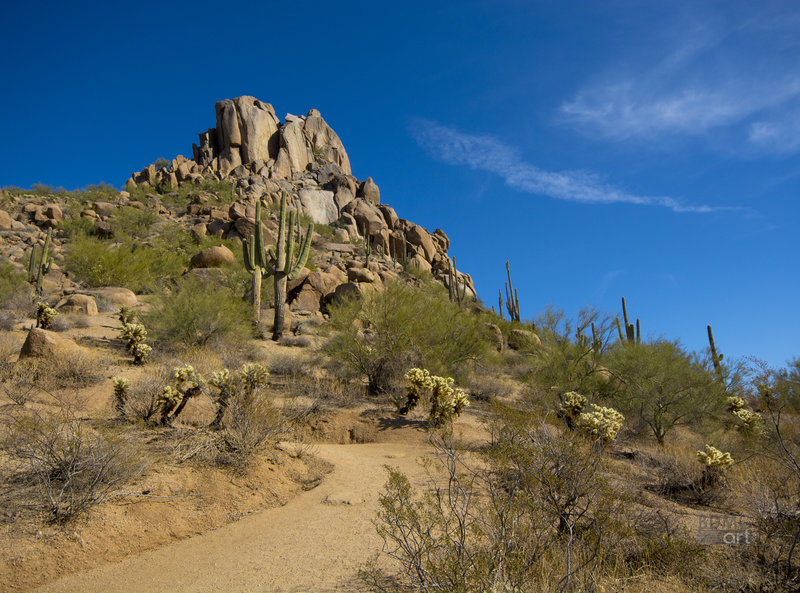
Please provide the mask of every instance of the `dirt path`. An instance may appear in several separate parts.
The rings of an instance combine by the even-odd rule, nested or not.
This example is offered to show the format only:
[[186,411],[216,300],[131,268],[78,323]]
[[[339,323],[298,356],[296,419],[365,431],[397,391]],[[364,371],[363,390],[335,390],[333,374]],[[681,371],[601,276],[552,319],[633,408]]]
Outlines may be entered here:
[[315,489],[297,496],[286,505],[256,514],[209,533],[128,558],[122,562],[67,577],[38,589],[40,593],[72,592],[87,593],[215,592],[351,591],[357,588],[354,578],[361,564],[378,550],[381,543],[371,523],[377,508],[377,493],[385,482],[384,464],[400,467],[414,483],[424,481],[424,473],[416,461],[418,457],[430,451],[429,447],[396,443],[349,445],[318,445],[318,455],[336,465],[334,471]]

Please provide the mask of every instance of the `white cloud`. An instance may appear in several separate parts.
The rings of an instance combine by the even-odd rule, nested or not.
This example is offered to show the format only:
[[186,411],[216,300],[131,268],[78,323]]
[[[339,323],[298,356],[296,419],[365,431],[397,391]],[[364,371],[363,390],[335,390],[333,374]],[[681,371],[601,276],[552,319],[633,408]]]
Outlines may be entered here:
[[588,133],[595,133],[614,140],[635,139],[653,141],[666,136],[698,136],[722,132],[737,145],[730,147],[736,150],[765,150],[785,152],[800,149],[796,134],[787,133],[787,128],[798,130],[796,102],[800,101],[800,80],[795,65],[800,56],[800,46],[794,36],[787,38],[778,33],[787,31],[787,23],[774,20],[759,20],[754,17],[751,21],[730,23],[723,26],[707,23],[678,34],[669,35],[670,43],[661,44],[660,59],[646,60],[633,52],[625,62],[615,64],[586,83],[569,99],[560,104],[560,113],[564,121]]
[[472,169],[490,172],[499,175],[509,187],[522,192],[557,199],[590,204],[626,203],[640,205],[665,207],[677,212],[709,213],[714,211],[731,209],[701,205],[686,205],[673,198],[664,196],[646,196],[629,193],[606,182],[596,174],[584,170],[574,171],[550,172],[523,161],[515,150],[490,136],[466,134],[431,121],[422,119],[414,119],[411,123],[411,133],[420,146],[435,158],[452,165],[466,165]]

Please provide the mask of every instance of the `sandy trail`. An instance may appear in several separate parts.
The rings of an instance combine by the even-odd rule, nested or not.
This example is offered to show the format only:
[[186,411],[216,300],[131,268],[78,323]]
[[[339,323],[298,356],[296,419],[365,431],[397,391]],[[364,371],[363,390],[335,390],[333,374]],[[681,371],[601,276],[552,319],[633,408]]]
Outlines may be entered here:
[[416,461],[419,456],[431,451],[430,447],[395,443],[343,445],[318,444],[319,456],[333,463],[335,468],[318,487],[294,498],[287,505],[258,513],[208,533],[127,558],[121,562],[66,577],[35,590],[41,593],[77,592],[82,593],[225,592],[345,591],[358,589],[354,579],[358,569],[382,544],[371,523],[377,508],[377,493],[386,481],[385,464],[398,467],[414,482],[423,482],[425,473]]

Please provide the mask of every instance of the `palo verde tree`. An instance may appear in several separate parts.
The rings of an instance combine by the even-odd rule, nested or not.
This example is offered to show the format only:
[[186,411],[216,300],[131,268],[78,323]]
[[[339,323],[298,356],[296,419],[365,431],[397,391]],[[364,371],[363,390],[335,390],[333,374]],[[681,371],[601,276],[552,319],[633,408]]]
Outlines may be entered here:
[[305,235],[300,242],[300,247],[296,252],[296,234],[299,238],[299,227],[296,210],[290,211],[287,224],[286,207],[286,193],[282,192],[277,243],[267,251],[264,246],[260,218],[260,201],[256,206],[256,231],[243,245],[245,266],[253,275],[253,293],[254,315],[257,324],[260,320],[260,294],[262,273],[274,277],[275,309],[272,339],[276,341],[282,337],[285,315],[287,280],[295,278],[304,267],[309,256],[313,225],[309,224]]
[[666,434],[677,425],[696,423],[721,409],[726,396],[725,390],[703,366],[677,343],[664,340],[646,344],[616,343],[605,362],[609,369],[620,382],[618,389],[611,397],[615,404],[631,419],[638,417],[652,432],[657,442],[663,445]]

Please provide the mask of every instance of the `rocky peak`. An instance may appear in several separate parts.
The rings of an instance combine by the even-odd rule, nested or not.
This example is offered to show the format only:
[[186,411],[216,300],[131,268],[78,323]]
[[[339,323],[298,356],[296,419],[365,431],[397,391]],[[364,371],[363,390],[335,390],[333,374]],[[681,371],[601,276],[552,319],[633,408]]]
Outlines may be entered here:
[[[149,166],[131,177],[127,186],[154,187],[168,191],[188,182],[195,183],[210,179],[227,180],[233,182],[241,201],[242,213],[216,219],[208,223],[208,232],[229,238],[245,238],[249,224],[245,206],[260,200],[266,204],[276,204],[285,190],[295,207],[299,208],[315,223],[335,226],[339,240],[362,241],[366,239],[381,257],[410,264],[430,273],[445,284],[449,283],[451,261],[448,255],[449,240],[442,230],[431,233],[420,226],[399,217],[391,207],[382,203],[379,187],[371,177],[361,182],[352,175],[349,159],[341,140],[316,109],[312,109],[304,116],[287,114],[281,123],[271,105],[248,95],[217,102],[215,106],[216,127],[199,134],[199,144],[193,144],[193,159],[177,156],[168,167]],[[457,281],[464,284],[475,294],[470,275],[455,273]]]

